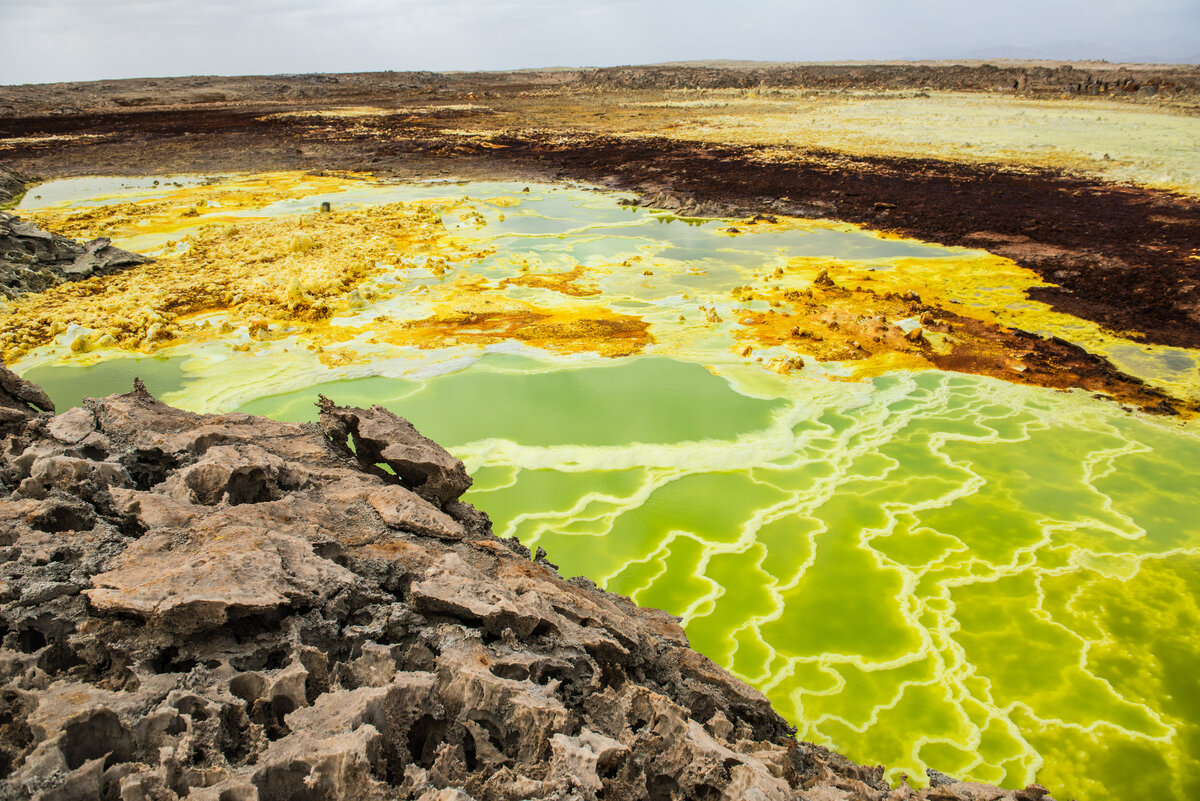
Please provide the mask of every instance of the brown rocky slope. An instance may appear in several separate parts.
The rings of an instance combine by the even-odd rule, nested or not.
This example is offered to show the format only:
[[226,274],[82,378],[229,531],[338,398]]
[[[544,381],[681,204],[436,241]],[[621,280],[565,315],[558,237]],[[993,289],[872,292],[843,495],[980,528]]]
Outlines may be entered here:
[[55,415],[42,390],[0,366],[0,481],[7,496],[0,506],[0,799],[263,799],[552,799],[1040,799],[1046,792],[1035,785],[1014,793],[934,775],[932,790],[889,789],[879,768],[862,768],[820,747],[798,742],[764,697],[692,650],[675,618],[600,590],[584,577],[564,580],[540,554],[492,536],[487,516],[457,499],[471,482],[461,463],[389,411],[340,407],[322,398],[320,424],[295,425],[239,414],[206,417],[160,404],[141,387]]

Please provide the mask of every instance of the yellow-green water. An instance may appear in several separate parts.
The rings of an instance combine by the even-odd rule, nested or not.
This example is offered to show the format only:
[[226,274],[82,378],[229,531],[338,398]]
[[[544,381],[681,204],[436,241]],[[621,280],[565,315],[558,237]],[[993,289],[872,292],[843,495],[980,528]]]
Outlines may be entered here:
[[[1200,654],[1200,526],[1193,468],[1200,463],[1200,443],[1193,432],[1117,414],[1089,399],[935,372],[881,377],[868,384],[817,388],[781,382],[752,399],[699,366],[649,358],[603,367],[548,368],[483,361],[460,372],[415,386],[364,382],[323,389],[347,403],[379,402],[404,414],[467,460],[477,483],[467,498],[492,516],[497,533],[546,548],[567,575],[584,574],[637,601],[682,615],[693,646],[763,690],[808,740],[831,744],[854,757],[920,776],[924,767],[1007,785],[1037,780],[1082,798],[1135,797],[1192,798],[1200,791],[1200,704],[1194,671]],[[301,391],[248,403],[241,410],[311,420],[311,391]]]
[[[576,263],[608,264],[637,252],[652,260],[653,278],[612,269],[598,279],[608,306],[647,310],[660,342],[640,355],[616,359],[504,343],[423,350],[376,346],[362,362],[334,369],[286,338],[236,353],[220,342],[167,349],[153,356],[70,357],[59,343],[16,366],[65,405],[84,395],[126,390],[135,373],[168,402],[205,411],[238,410],[294,420],[312,419],[317,391],[345,404],[382,403],[463,458],[476,481],[467,499],[492,515],[497,534],[545,548],[566,575],[585,574],[610,590],[682,616],[693,646],[764,691],[806,739],[834,746],[857,761],[888,764],[892,780],[932,769],[1014,787],[1036,779],[1064,798],[1200,798],[1200,486],[1200,432],[1195,425],[1131,415],[1091,397],[930,370],[892,372],[857,382],[838,381],[839,364],[812,365],[784,376],[731,352],[728,325],[667,329],[688,293],[722,292],[807,247],[860,270],[919,260],[927,270],[953,270],[961,253],[844,230],[777,232],[731,241],[716,235],[718,224],[688,225],[618,208],[605,194],[537,190],[481,230],[497,251],[462,269],[494,276],[513,255],[566,267]],[[358,313],[412,313],[405,294]]]

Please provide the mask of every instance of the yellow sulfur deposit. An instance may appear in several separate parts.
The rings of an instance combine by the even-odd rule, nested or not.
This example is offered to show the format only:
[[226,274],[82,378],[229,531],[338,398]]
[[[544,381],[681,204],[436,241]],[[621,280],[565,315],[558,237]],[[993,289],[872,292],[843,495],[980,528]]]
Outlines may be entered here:
[[[1186,112],[1098,99],[1083,104],[1067,99],[1037,99],[965,92],[929,92],[813,93],[803,90],[772,90],[769,97],[756,97],[753,90],[677,90],[675,102],[640,104],[616,111],[630,116],[627,121],[631,134],[665,136],[679,139],[835,151],[853,156],[917,158],[935,157],[957,162],[1002,164],[1011,169],[1052,168],[1118,182],[1130,182],[1196,196],[1200,191],[1200,151],[1179,144],[1195,140],[1200,133],[1200,118]],[[647,112],[654,127],[644,127]],[[788,151],[779,151],[778,158],[790,158]]]
[[[68,325],[77,325],[93,333],[73,339],[71,347],[76,352],[88,350],[96,336],[109,335],[117,348],[146,351],[168,343],[209,340],[219,332],[192,319],[199,315],[225,311],[234,326],[258,318],[304,328],[361,298],[364,282],[398,267],[401,257],[418,260],[435,255],[444,264],[476,256],[450,243],[433,204],[390,204],[353,211],[285,218],[242,219],[235,225],[209,221],[183,238],[183,252],[160,254],[155,261],[117,274],[64,285],[13,301],[0,314],[0,355],[8,362],[51,340]],[[161,203],[144,206],[143,228],[150,228],[162,212]],[[127,208],[116,211],[120,221],[99,229],[134,225]],[[98,223],[99,211],[88,210],[92,223]],[[98,229],[72,232],[89,237]]]
[[[242,326],[250,340],[264,342],[286,336],[298,337],[328,365],[356,362],[358,354],[346,348],[325,349],[368,334],[373,340],[424,348],[441,347],[448,339],[481,344],[509,339],[563,352],[591,351],[612,356],[636,354],[651,340],[646,322],[596,306],[561,309],[507,298],[487,299],[481,293],[511,285],[539,288],[579,298],[597,295],[597,289],[577,283],[586,275],[582,266],[565,273],[515,274],[495,285],[477,277],[460,277],[444,285],[407,290],[429,317],[395,322],[384,316],[365,325],[352,316],[400,291],[391,276],[414,269],[438,279],[491,253],[490,246],[449,235],[442,216],[476,228],[487,222],[475,207],[461,201],[427,200],[371,205],[328,213],[270,216],[270,205],[355,187],[356,179],[284,173],[236,179],[221,184],[179,188],[164,197],[90,207],[40,210],[32,216],[47,228],[81,238],[107,235],[121,244],[170,235],[155,261],[117,274],[59,286],[14,301],[0,311],[0,357],[10,363],[68,330],[70,352],[83,354],[99,348],[151,352],[164,347],[226,338]],[[494,197],[486,205],[506,209],[516,201]],[[252,345],[243,341],[234,348],[246,352]]]
[[1148,409],[1162,398],[1095,366],[1081,351],[1022,332],[1063,339],[1142,370],[1146,379],[1186,402],[1177,412],[1187,413],[1200,395],[1200,379],[1177,366],[1187,356],[1141,348],[1128,337],[1055,311],[1026,295],[1041,279],[1011,260],[981,250],[935,247],[834,222],[760,216],[750,220],[700,220],[653,212],[631,213],[577,191],[542,187],[532,196],[519,185],[493,184],[478,197],[462,197],[458,185],[388,185],[353,176],[311,176],[284,172],[180,187],[142,198],[115,197],[98,205],[37,209],[32,216],[45,227],[83,238],[106,235],[125,248],[139,244],[157,260],[113,275],[60,286],[12,301],[0,310],[0,357],[10,363],[52,344],[34,358],[92,363],[112,350],[182,354],[210,344],[207,352],[303,361],[311,371],[387,363],[394,372],[427,359],[467,357],[492,347],[531,348],[557,355],[588,353],[614,358],[647,353],[697,354],[759,365],[762,371],[856,381],[900,370],[949,370],[1056,388],[1079,387]]
[[653,340],[647,323],[634,316],[618,314],[602,308],[566,309],[545,308],[513,299],[480,297],[468,300],[438,305],[432,316],[408,323],[389,326],[380,332],[379,339],[395,345],[408,345],[424,348],[442,348],[449,342],[457,344],[487,344],[508,340],[520,342],[558,353],[589,351],[607,357],[631,356],[641,352]]

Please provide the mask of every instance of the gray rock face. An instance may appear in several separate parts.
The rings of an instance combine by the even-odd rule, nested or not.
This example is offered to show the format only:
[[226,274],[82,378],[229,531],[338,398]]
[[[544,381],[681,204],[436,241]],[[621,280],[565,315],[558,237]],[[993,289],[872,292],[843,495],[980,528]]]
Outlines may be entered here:
[[[977,785],[947,784],[932,790],[888,789],[879,768],[863,768],[816,746],[798,743],[764,697],[691,650],[675,618],[599,590],[586,579],[565,580],[517,543],[492,537],[485,515],[456,499],[469,483],[461,463],[389,412],[322,405],[321,425],[293,425],[243,415],[201,416],[160,404],[141,388],[51,417],[34,389],[0,373],[0,400],[21,412],[7,420],[0,463],[0,799],[197,799],[201,801],[559,799],[947,799],[980,797]],[[1036,801],[1040,787],[1015,794],[987,787],[988,797]]]
[[25,423],[42,412],[55,412],[55,405],[40,387],[19,377],[0,363],[0,434],[23,429]]
[[333,445],[343,453],[352,453],[365,470],[380,475],[388,471],[424,499],[441,504],[455,500],[470,487],[472,482],[461,462],[455,459],[437,444],[421,435],[411,423],[390,413],[378,405],[368,410],[337,406],[322,395],[320,401],[320,424]]
[[42,291],[57,284],[115,272],[121,269],[148,261],[146,257],[113,247],[107,238],[98,238],[86,243],[79,243],[66,237],[50,233],[12,214],[0,211],[0,294],[10,299],[29,292]]
[[0,208],[11,202],[25,191],[27,180],[24,176],[5,167],[0,164]]

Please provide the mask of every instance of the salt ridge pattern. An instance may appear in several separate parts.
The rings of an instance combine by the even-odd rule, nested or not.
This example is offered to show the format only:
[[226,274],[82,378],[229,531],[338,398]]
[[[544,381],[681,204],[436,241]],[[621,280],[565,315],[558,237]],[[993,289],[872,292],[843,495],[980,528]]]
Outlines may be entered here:
[[[1154,617],[1165,598],[1153,589],[1165,583],[1183,590],[1170,615],[1196,621],[1195,587],[1200,543],[1191,493],[1169,479],[1151,489],[1140,480],[1200,460],[1200,439],[1147,421],[1112,417],[1080,401],[982,379],[930,373],[879,379],[848,405],[845,396],[797,398],[769,429],[734,440],[641,449],[621,467],[645,471],[624,495],[583,491],[554,507],[496,520],[498,530],[550,551],[568,573],[582,572],[644,604],[664,607],[682,616],[694,646],[766,692],[806,739],[830,744],[916,776],[928,767],[1015,786],[1034,778],[1088,799],[1146,779],[1132,768],[1149,759],[1165,766],[1157,790],[1165,797],[1188,798],[1197,780],[1197,722],[1188,711],[1189,697],[1155,697],[1148,687],[1186,683],[1185,664],[1162,659],[1162,647],[1196,655],[1198,642],[1186,627],[1159,630],[1166,642],[1128,636],[1129,616]],[[520,490],[527,474],[544,492],[550,469],[571,488],[610,483],[593,470],[615,455],[582,448],[524,448],[492,442],[462,449],[470,465],[518,467],[508,484],[472,493],[473,502],[493,510],[493,496],[538,497]],[[654,513],[655,499],[690,481],[704,486],[683,494],[693,504],[687,521]]]

